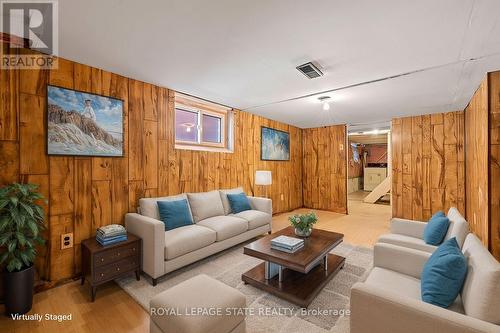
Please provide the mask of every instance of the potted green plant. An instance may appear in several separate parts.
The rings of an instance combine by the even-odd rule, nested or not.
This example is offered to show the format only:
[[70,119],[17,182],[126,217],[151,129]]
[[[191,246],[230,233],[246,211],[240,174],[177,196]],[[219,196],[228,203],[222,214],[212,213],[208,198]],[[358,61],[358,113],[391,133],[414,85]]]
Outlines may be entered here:
[[302,237],[309,237],[311,234],[313,225],[317,222],[318,219],[315,213],[312,211],[306,214],[298,214],[288,217],[291,224],[295,229],[295,235]]
[[21,314],[27,313],[32,307],[34,280],[34,261],[37,253],[36,248],[37,244],[44,244],[44,240],[41,236],[41,231],[45,228],[44,221],[44,211],[38,203],[44,198],[38,191],[38,186],[33,184],[24,184],[14,183],[0,189],[0,263],[4,271],[4,295],[5,307],[7,315],[16,313]]

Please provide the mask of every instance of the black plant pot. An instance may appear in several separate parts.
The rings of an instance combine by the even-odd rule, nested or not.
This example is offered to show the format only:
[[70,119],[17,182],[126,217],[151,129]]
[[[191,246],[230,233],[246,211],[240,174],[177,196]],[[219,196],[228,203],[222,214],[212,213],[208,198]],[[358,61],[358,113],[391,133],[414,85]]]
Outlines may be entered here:
[[17,314],[25,314],[31,310],[32,306],[34,283],[34,265],[23,270],[15,272],[4,272],[4,298],[6,315]]

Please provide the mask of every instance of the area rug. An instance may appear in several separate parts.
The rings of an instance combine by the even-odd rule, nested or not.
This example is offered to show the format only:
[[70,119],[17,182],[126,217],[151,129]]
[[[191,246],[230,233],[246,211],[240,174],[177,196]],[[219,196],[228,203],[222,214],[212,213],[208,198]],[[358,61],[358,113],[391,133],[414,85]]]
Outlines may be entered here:
[[345,265],[324,288],[313,301],[306,311],[295,305],[242,282],[241,274],[263,261],[243,254],[243,244],[232,248],[171,273],[160,279],[156,287],[152,286],[149,278],[142,276],[139,282],[132,276],[117,280],[118,284],[147,311],[149,311],[149,303],[152,297],[165,290],[179,283],[199,274],[205,274],[241,291],[247,297],[247,307],[251,308],[253,315],[247,317],[247,331],[253,333],[264,332],[268,333],[277,332],[295,333],[302,332],[314,333],[337,332],[349,332],[349,301],[350,289],[353,284],[364,279],[372,265],[373,257],[373,249],[342,243],[331,252],[346,257]]

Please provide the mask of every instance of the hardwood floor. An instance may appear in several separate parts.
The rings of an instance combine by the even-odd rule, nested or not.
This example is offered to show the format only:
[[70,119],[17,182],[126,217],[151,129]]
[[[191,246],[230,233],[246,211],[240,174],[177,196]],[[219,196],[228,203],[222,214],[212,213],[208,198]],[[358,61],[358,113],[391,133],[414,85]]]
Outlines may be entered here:
[[[0,332],[4,333],[71,332],[104,332],[108,333],[135,332],[149,332],[149,314],[116,284],[110,283],[99,288],[95,302],[91,303],[88,283],[81,287],[78,280],[70,283],[36,294],[34,298],[33,310],[28,314],[72,314],[72,320],[64,322],[50,321],[44,320],[40,322],[16,321],[4,316],[0,317]],[[344,233],[344,242],[372,247],[379,235],[388,232],[391,213],[391,207],[386,205],[378,205],[366,204],[354,198],[348,202],[349,215],[345,215],[323,211],[316,211],[319,218],[316,228]],[[284,213],[273,217],[273,232],[288,226],[288,216],[294,213],[302,213],[310,211],[310,209],[301,209],[288,213]],[[3,306],[0,305],[0,312],[3,313]]]

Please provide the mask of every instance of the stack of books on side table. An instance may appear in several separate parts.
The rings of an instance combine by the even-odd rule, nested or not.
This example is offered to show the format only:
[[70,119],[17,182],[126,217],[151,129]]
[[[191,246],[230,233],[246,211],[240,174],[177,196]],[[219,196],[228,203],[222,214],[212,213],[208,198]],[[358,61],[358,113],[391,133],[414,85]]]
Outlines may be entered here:
[[279,236],[271,240],[271,248],[277,250],[289,253],[293,253],[297,251],[303,247],[304,245],[304,240],[302,239],[286,236]]
[[109,245],[127,240],[127,233],[125,228],[121,225],[115,224],[99,227],[96,234],[96,239],[98,243],[104,246]]

